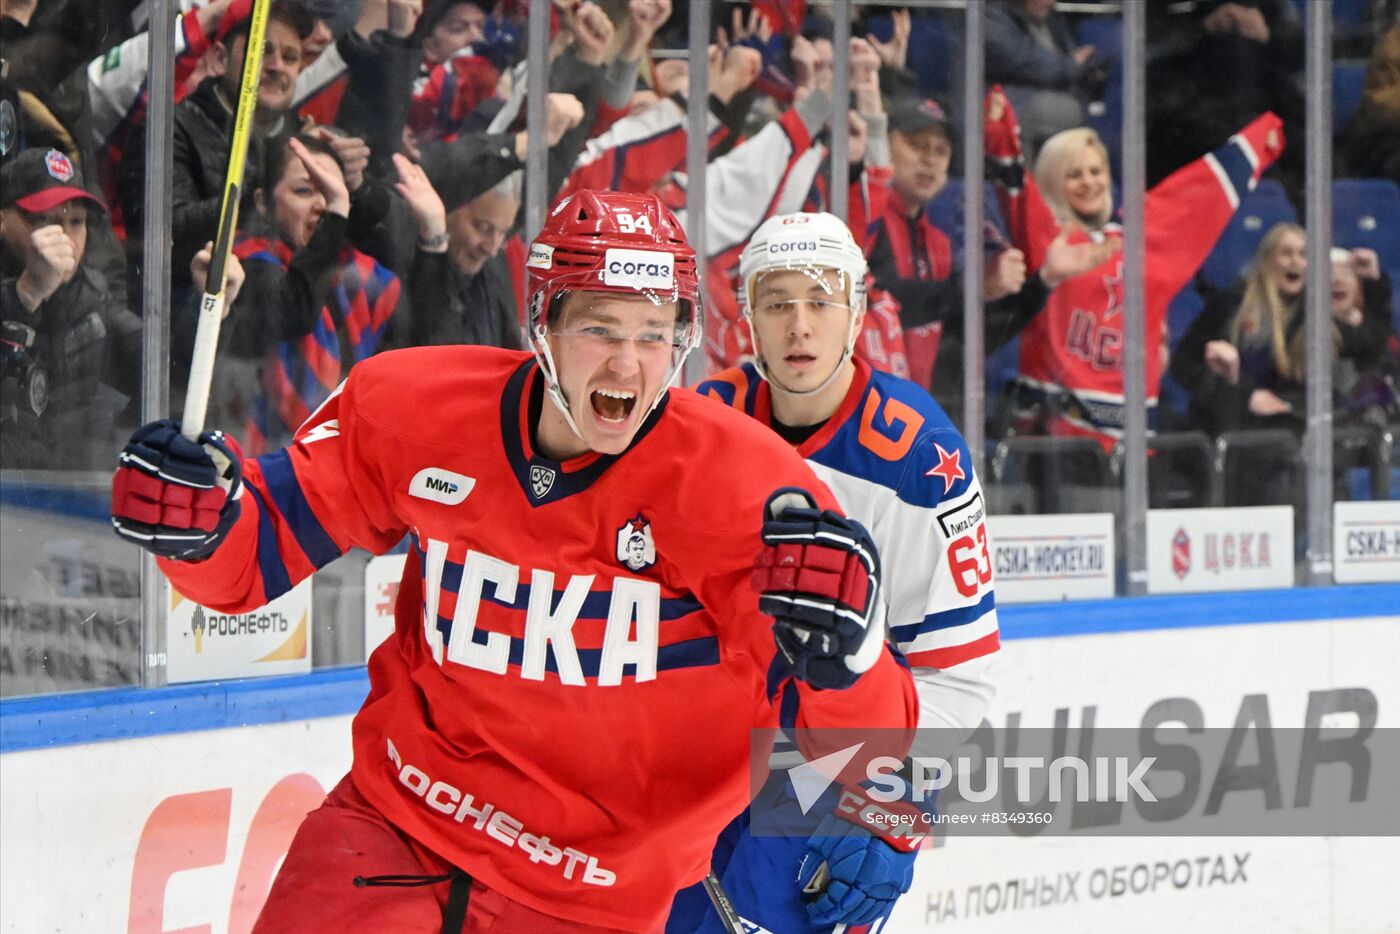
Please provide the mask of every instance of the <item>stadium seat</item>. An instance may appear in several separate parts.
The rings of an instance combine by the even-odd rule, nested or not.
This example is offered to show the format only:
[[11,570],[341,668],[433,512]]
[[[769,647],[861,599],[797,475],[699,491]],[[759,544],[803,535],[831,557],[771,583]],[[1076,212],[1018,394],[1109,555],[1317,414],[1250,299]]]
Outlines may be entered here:
[[1298,222],[1297,210],[1287,197],[1281,185],[1272,180],[1264,179],[1243,198],[1239,208],[1202,266],[1201,275],[1211,286],[1224,289],[1241,277],[1254,256],[1260,241],[1271,227],[1280,222]]
[[[1370,15],[1369,7],[1373,0],[1328,0],[1332,10],[1332,18],[1334,35],[1342,37],[1365,32],[1368,26]],[[1307,8],[1308,0],[1292,0],[1305,30],[1307,26]]]
[[[1167,317],[1169,344],[1173,353],[1183,335],[1203,308],[1204,299],[1194,287],[1186,286],[1173,300],[1169,306]],[[1168,372],[1164,372],[1158,390],[1159,409],[1158,414],[1159,424],[1165,427],[1170,423],[1171,417],[1184,418],[1189,408],[1191,394]]]
[[1383,267],[1392,270],[1400,266],[1400,187],[1388,179],[1338,179],[1333,182],[1333,235],[1335,245],[1348,248],[1368,247],[1377,251]]
[[1290,505],[1301,509],[1304,477],[1298,438],[1290,431],[1279,428],[1225,432],[1216,439],[1215,472],[1217,480],[1216,502],[1224,506]]
[[1122,15],[1085,16],[1080,22],[1076,30],[1076,37],[1079,45],[1093,45],[1095,49],[1095,60],[1107,59],[1121,60],[1122,48]]
[[[961,48],[960,29],[954,30],[944,18],[936,12],[919,12],[913,14],[906,66],[917,75],[920,91],[926,95],[947,93],[953,86],[961,60]],[[871,32],[883,41],[887,41],[892,32],[889,16],[871,17],[870,24]]]
[[1376,251],[1382,268],[1386,270],[1392,281],[1392,312],[1397,332],[1400,333],[1400,187],[1388,179],[1338,179],[1333,182],[1333,239],[1336,246],[1352,249],[1365,246]]
[[1366,62],[1344,62],[1335,64],[1333,68],[1333,121],[1334,133],[1339,133],[1349,124],[1361,105],[1364,75]]
[[[936,197],[931,201],[926,210],[929,221],[950,237],[954,268],[961,268],[965,233],[963,198],[964,185],[962,178],[950,178]],[[984,211],[986,221],[994,226],[1001,240],[1009,243],[1009,237],[993,187],[985,184]]]
[[[1148,474],[1149,508],[1199,508],[1217,505],[1214,498],[1219,488],[1214,477],[1214,451],[1210,438],[1201,431],[1157,433],[1148,438]],[[1122,477],[1125,447],[1121,442],[1115,445],[1110,464],[1115,476]]]
[[1400,424],[1390,424],[1382,431],[1381,456],[1381,467],[1382,475],[1388,478],[1388,490],[1382,489],[1380,498],[1387,498],[1393,500],[1400,500]]
[[1333,443],[1334,498],[1338,500],[1371,500],[1388,498],[1389,486],[1385,452],[1388,444],[1384,431],[1376,426],[1350,425],[1334,428]]
[[999,348],[990,348],[985,364],[987,413],[989,420],[994,420],[1001,414],[996,411],[997,407],[1005,404],[1003,398],[1019,372],[1019,361],[1021,345],[1021,339],[1019,335]]
[[1196,289],[1188,285],[1179,292],[1169,306],[1167,316],[1168,331],[1171,349],[1175,349],[1181,338],[1204,307],[1204,299]]
[[1121,492],[1113,481],[1109,457],[1096,439],[1082,437],[1010,437],[998,442],[992,461],[991,475],[997,491],[996,499],[988,498],[991,512],[1017,512],[1035,514],[1114,511]]

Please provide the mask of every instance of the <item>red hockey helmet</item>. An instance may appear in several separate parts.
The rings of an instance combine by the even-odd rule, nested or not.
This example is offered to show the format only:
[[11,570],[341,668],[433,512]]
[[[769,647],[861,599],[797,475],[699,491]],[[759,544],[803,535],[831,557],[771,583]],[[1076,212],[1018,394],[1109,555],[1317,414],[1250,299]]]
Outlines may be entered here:
[[656,195],[583,190],[554,206],[531,247],[527,261],[527,284],[531,331],[548,325],[558,313],[557,298],[570,291],[604,291],[644,295],[659,304],[675,301],[681,305],[678,325],[695,321],[698,287],[695,251],[687,242],[681,225]]
[[653,408],[679,375],[686,355],[699,344],[701,315],[696,255],[675,216],[656,195],[580,190],[554,207],[530,248],[526,265],[529,337],[533,349],[550,384],[551,394],[577,434],[567,402],[558,388],[555,367],[546,338],[550,326],[556,323],[565,297],[574,291],[594,291],[643,296],[656,304],[677,304],[677,319],[672,366],[660,391],[651,404]]

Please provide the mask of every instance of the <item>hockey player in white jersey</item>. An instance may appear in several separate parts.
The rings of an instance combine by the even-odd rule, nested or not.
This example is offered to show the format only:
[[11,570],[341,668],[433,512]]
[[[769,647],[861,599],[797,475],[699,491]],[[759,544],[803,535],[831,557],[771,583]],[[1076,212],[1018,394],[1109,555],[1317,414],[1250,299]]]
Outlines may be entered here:
[[[999,647],[983,496],[963,437],[939,405],[917,384],[873,370],[853,353],[865,310],[866,261],[845,224],[829,213],[796,213],[772,217],[759,227],[740,257],[743,311],[756,353],[753,361],[718,374],[696,388],[762,421],[794,445],[836,495],[845,510],[868,526],[886,565],[889,637],[910,663],[919,693],[921,730],[939,730],[940,737],[965,735],[979,724],[994,692],[988,669]],[[839,925],[868,925],[885,918],[912,881],[914,854],[899,840],[884,840],[830,815],[811,839],[751,835],[747,811],[719,839],[712,865],[741,917],[762,932],[829,932]],[[667,932],[725,930],[703,896],[690,889],[677,896]],[[807,893],[805,898],[789,884],[795,873]]]

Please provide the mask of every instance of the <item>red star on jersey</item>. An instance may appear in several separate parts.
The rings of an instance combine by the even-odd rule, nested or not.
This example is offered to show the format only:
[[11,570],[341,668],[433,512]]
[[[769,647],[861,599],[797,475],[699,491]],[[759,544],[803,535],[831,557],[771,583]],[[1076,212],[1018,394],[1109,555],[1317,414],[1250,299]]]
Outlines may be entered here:
[[944,493],[950,490],[956,481],[966,479],[966,475],[960,463],[961,451],[956,448],[950,453],[935,442],[935,447],[939,457],[939,463],[927,472],[925,476],[939,476],[943,481],[945,486]]
[[627,521],[632,530],[639,533],[643,531],[644,527],[647,523],[647,520],[639,513],[636,517]]

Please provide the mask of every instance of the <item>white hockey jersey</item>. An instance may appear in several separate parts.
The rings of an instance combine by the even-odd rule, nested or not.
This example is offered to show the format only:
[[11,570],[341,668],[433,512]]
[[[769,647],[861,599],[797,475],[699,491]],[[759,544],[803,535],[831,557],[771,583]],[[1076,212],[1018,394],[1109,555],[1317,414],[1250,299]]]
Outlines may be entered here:
[[[857,357],[855,380],[836,413],[797,449],[836,496],[846,513],[866,524],[879,550],[891,641],[903,652],[913,672],[920,699],[920,727],[968,733],[979,724],[994,693],[989,667],[1000,646],[983,496],[966,444],[957,428],[927,392],[911,382],[874,370]],[[749,363],[704,380],[695,389],[772,426],[771,390]]]

